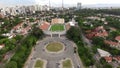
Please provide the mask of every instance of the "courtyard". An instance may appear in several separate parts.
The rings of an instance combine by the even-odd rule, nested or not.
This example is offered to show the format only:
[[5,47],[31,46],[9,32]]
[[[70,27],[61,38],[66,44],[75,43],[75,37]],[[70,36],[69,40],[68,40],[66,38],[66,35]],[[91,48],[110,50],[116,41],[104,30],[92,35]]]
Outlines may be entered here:
[[[32,54],[31,58],[28,62],[26,66],[26,68],[34,68],[32,67],[38,64],[41,66],[45,64],[41,62],[38,63],[36,64],[36,58],[37,59],[39,58],[46,61],[45,66],[45,68],[62,68],[60,67],[67,68],[77,68],[78,66],[80,67],[79,57],[77,57],[77,56],[74,52],[74,46],[72,45],[76,45],[74,43],[64,38],[60,38],[56,37],[54,38],[46,37],[48,38],[44,38],[41,42],[40,40],[35,47],[35,48]],[[53,53],[46,51],[47,49],[51,51],[51,50],[54,51],[56,52],[54,53]],[[66,60],[68,58],[71,60]],[[63,60],[65,62],[60,62]]]

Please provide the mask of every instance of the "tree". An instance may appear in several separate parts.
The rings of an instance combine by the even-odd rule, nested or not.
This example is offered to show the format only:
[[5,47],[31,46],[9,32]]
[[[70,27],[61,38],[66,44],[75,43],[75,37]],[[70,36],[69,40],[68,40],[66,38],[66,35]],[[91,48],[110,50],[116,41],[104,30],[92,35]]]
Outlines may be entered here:
[[101,64],[105,64],[106,62],[104,58],[100,58],[100,62]]
[[17,63],[14,61],[10,61],[10,62],[6,64],[5,68],[17,68]]
[[32,18],[29,19],[30,22],[34,22],[34,19]]
[[104,64],[103,68],[113,68],[110,64],[106,63],[107,64]]
[[104,45],[104,39],[101,37],[93,37],[92,39],[92,43],[96,45]]
[[42,30],[36,27],[34,27],[31,33],[31,35],[32,35],[39,39],[40,37],[40,39],[43,38],[44,34]]
[[113,40],[116,36],[120,35],[120,32],[118,31],[114,31],[110,32],[110,33],[108,37],[108,39]]
[[67,32],[66,37],[71,40],[76,41],[76,42],[80,40],[81,36],[80,31],[80,29],[76,27],[71,27]]

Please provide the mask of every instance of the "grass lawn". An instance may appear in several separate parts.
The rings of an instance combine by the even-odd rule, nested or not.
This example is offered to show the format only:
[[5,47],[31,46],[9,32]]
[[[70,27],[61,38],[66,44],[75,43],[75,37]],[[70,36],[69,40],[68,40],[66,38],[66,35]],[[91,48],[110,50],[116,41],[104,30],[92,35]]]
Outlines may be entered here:
[[51,26],[50,31],[63,31],[64,29],[64,25],[62,24],[55,24]]
[[43,68],[44,62],[41,60],[37,60],[35,64],[34,68]]
[[61,67],[66,68],[72,68],[72,65],[71,60],[68,59],[62,62],[62,64],[63,66]]
[[46,48],[48,51],[53,52],[57,52],[63,49],[63,45],[61,43],[55,42],[51,42],[53,43],[49,43]]

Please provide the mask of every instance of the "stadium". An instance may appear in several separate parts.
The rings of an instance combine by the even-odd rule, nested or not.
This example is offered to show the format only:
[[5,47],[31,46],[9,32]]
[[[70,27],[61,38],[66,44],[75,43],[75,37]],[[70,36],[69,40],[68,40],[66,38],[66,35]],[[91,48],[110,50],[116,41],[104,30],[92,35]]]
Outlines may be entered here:
[[65,23],[65,20],[62,18],[55,18],[53,19],[52,19],[50,23],[45,21],[40,24],[40,29],[42,29],[44,33],[48,36],[54,37],[58,36],[56,37],[60,36],[58,37],[63,36],[65,35],[67,30],[73,25],[73,22],[71,26],[71,22]]

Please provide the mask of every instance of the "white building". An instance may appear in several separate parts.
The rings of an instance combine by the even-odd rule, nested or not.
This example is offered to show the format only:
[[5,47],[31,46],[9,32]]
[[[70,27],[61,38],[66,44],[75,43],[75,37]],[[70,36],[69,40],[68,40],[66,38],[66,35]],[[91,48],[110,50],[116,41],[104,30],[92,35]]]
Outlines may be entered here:
[[101,57],[108,57],[112,55],[108,52],[98,48],[97,50]]
[[72,21],[69,22],[70,26],[75,26],[77,23],[73,18]]

